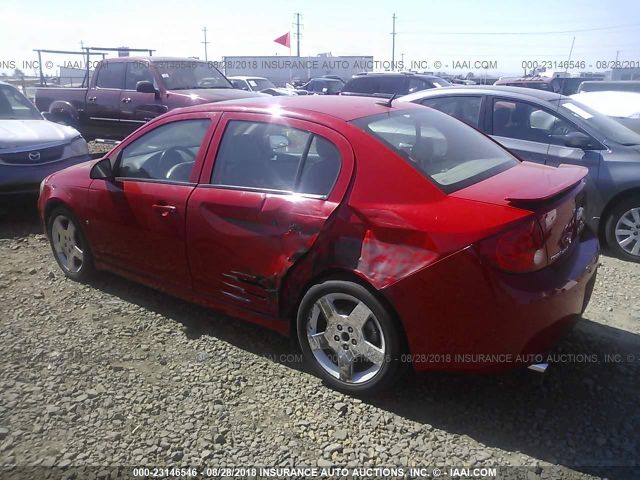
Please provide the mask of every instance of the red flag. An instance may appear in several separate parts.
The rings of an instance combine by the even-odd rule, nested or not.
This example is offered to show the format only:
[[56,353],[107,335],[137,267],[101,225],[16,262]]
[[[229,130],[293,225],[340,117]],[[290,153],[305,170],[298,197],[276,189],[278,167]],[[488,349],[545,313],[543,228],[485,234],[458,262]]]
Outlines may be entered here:
[[290,32],[287,32],[287,33],[275,39],[274,42],[275,42],[284,46],[289,47],[290,47]]

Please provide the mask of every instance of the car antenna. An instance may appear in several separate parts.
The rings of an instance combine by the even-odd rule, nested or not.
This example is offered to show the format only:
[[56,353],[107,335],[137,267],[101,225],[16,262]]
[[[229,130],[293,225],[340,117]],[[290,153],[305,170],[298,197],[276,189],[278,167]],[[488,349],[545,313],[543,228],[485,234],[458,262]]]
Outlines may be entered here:
[[397,95],[399,94],[395,93],[386,101],[384,101],[376,102],[380,105],[392,108],[392,103],[395,98],[399,96]]

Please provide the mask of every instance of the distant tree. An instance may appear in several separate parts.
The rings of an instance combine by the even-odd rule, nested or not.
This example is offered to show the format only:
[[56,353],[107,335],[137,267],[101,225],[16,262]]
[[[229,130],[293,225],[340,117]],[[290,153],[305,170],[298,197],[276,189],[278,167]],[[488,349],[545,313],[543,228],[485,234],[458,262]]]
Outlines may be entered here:
[[466,79],[473,79],[475,77],[473,72],[468,72],[466,76]]
[[14,76],[16,77],[20,77],[24,76],[24,74],[20,69],[16,68],[14,71]]

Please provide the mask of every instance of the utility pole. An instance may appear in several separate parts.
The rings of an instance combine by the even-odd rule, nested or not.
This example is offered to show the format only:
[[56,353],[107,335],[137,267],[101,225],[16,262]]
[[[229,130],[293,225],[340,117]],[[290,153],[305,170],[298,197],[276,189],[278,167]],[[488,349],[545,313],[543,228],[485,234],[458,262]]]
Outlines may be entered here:
[[395,36],[397,35],[395,26],[396,24],[396,20],[397,18],[395,12],[392,17],[393,25],[393,29],[391,34],[392,36],[392,50],[391,63],[391,67],[392,71],[395,70]]
[[299,13],[295,13],[296,21],[294,24],[296,28],[296,32],[297,50],[297,57],[300,57],[300,35],[301,37],[300,30],[300,25],[301,27],[300,20],[301,14]]
[[200,43],[204,44],[204,47],[205,61],[208,61],[207,46],[209,42],[207,40],[207,29],[205,26],[202,30],[204,34],[204,41]]

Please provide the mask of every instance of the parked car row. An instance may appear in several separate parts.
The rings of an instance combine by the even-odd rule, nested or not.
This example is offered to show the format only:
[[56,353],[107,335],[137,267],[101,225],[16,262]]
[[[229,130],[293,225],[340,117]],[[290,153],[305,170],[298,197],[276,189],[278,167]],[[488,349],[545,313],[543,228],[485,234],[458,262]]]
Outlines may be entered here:
[[408,364],[417,370],[494,371],[536,364],[537,355],[554,345],[587,307],[595,281],[599,253],[598,240],[584,224],[586,167],[577,165],[558,167],[524,162],[477,130],[444,113],[412,103],[369,98],[307,95],[240,99],[175,110],[144,124],[103,158],[71,167],[45,178],[38,204],[56,262],[67,277],[85,281],[96,269],[111,271],[155,288],[296,338],[307,360],[330,386],[352,393],[367,393],[390,386]]
[[[308,93],[330,94],[325,85],[336,84],[342,96],[370,96],[388,98],[403,92],[418,90],[401,99],[435,108],[457,118],[491,136],[524,160],[551,165],[573,163],[590,168],[587,186],[590,200],[586,207],[586,220],[619,257],[640,261],[640,168],[638,164],[640,136],[587,106],[563,96],[542,90],[494,86],[453,86],[438,77],[401,73],[397,74],[359,74],[345,84],[337,78],[317,78],[307,83]],[[183,68],[180,60],[159,58],[143,61],[137,58],[105,60],[93,77],[89,89],[38,89],[36,100],[41,107],[49,105],[48,117],[57,120],[63,119],[83,129],[88,135],[107,126],[120,136],[136,128],[162,112],[183,104],[204,103],[212,100],[261,95],[256,90],[277,89],[269,80],[258,77],[236,77],[229,80],[205,62],[193,62]],[[66,135],[75,138],[75,147],[66,151],[43,137],[12,156],[11,145],[4,145],[0,161],[7,172],[3,177],[4,191],[33,190],[46,173],[88,158],[86,144],[72,128],[66,128]],[[581,96],[601,96],[600,104],[611,108],[611,92],[595,92]],[[51,130],[59,128],[45,122],[37,111],[24,107],[20,115],[34,114]],[[626,97],[617,103],[639,111],[637,99],[632,103]],[[120,82],[137,90],[107,88]],[[625,121],[630,125],[639,114],[634,111]],[[16,166],[18,156],[31,167]],[[31,105],[23,96],[22,105]],[[100,117],[89,116],[103,110]],[[55,92],[58,100],[49,98]],[[620,93],[628,97],[638,94]]]

